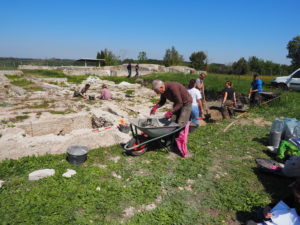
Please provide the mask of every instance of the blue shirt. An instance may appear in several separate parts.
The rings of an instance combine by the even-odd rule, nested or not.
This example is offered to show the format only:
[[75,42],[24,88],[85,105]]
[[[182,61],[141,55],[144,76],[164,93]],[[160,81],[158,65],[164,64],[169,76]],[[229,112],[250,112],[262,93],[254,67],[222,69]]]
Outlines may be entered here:
[[262,92],[262,87],[263,83],[262,80],[258,79],[256,80],[255,80],[251,83],[252,89],[253,90],[258,90],[258,92]]

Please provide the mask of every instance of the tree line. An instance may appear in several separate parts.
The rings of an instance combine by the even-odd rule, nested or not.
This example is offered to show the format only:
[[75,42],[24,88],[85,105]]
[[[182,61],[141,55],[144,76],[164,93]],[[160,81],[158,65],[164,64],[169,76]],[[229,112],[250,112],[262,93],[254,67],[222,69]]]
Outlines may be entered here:
[[[214,73],[233,74],[239,74],[239,75],[255,73],[259,73],[263,75],[286,75],[290,73],[294,70],[300,67],[300,36],[296,36],[292,40],[288,42],[287,47],[288,53],[287,58],[291,58],[291,65],[287,65],[275,63],[269,60],[264,60],[254,56],[252,56],[247,59],[243,57],[231,64],[226,64],[208,63],[208,55],[203,51],[197,51],[190,54],[189,61],[185,61],[182,55],[178,52],[174,46],[166,50],[162,60],[154,59],[149,59],[146,52],[142,51],[138,53],[137,59],[129,59],[129,58],[122,60],[108,48],[97,52],[96,59],[105,59],[105,61],[101,62],[101,66],[107,66],[131,63],[160,64],[158,65],[172,66],[176,65],[193,67],[197,70],[203,70]],[[75,60],[50,58],[51,59],[11,58],[6,58],[2,57],[0,60],[0,68],[10,67],[15,68],[19,65],[29,65],[52,66],[63,66],[80,65]]]

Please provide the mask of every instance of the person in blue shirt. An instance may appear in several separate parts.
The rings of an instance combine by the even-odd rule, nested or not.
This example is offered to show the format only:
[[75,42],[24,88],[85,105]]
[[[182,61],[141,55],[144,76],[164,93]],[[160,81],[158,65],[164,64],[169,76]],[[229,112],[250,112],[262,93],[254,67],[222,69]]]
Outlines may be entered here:
[[253,76],[253,80],[251,84],[250,97],[250,104],[251,106],[255,106],[260,104],[261,97],[260,96],[260,92],[262,92],[262,89],[263,83],[261,79],[259,79],[259,74],[257,74]]

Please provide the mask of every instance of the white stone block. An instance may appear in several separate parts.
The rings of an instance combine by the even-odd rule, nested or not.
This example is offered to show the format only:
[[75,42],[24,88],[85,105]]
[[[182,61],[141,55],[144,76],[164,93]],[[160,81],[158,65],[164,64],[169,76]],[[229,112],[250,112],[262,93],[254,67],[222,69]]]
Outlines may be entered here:
[[76,172],[76,171],[71,169],[67,169],[67,172],[66,172],[61,176],[69,178],[77,173]]
[[55,174],[55,170],[53,169],[44,169],[40,170],[37,170],[29,174],[29,180],[38,180],[46,177],[53,176]]

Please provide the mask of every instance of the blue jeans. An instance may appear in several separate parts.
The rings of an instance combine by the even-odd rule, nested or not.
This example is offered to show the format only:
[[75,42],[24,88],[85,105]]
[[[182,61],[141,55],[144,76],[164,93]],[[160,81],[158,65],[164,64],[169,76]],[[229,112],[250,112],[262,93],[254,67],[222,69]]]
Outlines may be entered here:
[[199,124],[199,119],[198,121],[199,113],[199,109],[198,105],[196,106],[197,105],[192,105],[192,109],[190,119],[193,123],[198,124]]

